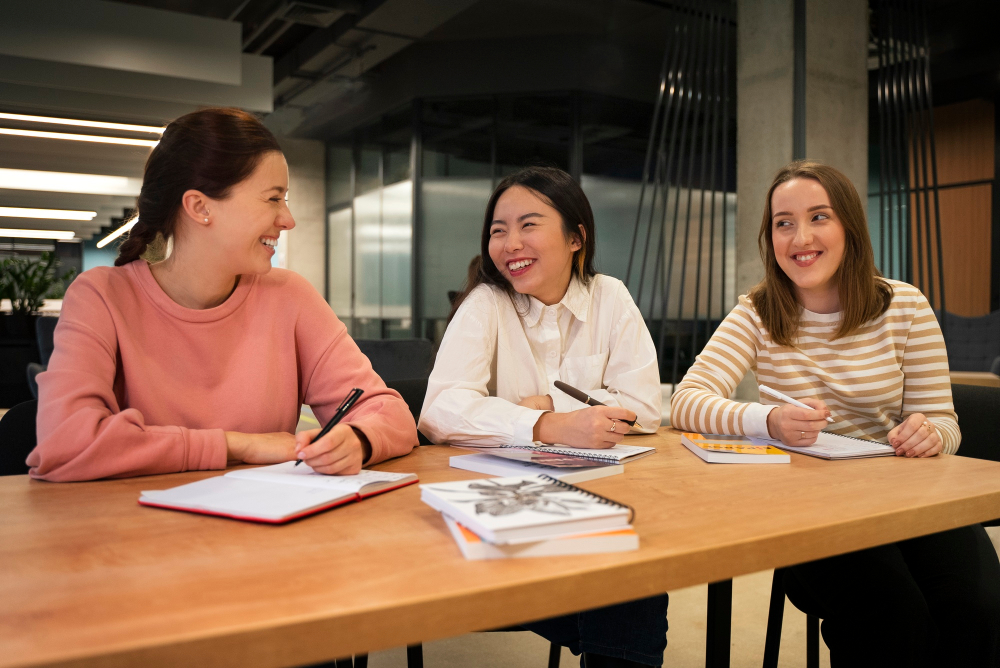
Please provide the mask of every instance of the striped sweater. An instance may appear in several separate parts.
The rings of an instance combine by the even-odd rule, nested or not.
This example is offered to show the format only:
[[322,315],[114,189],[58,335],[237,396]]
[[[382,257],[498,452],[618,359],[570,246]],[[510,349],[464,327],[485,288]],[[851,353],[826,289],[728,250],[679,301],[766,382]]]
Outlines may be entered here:
[[890,430],[912,413],[923,413],[938,429],[945,453],[956,453],[961,436],[953,407],[947,355],[939,325],[924,295],[910,284],[889,280],[894,293],[889,309],[848,337],[833,339],[840,322],[840,313],[821,314],[802,309],[794,349],[774,344],[750,300],[744,295],[720,326],[679,385],[671,400],[671,422],[675,428],[696,432],[768,437],[766,415],[781,402],[761,395],[758,403],[740,403],[728,399],[748,370],[755,373],[757,381],[796,399],[815,398],[825,402],[836,420],[826,430],[843,435],[885,441]]

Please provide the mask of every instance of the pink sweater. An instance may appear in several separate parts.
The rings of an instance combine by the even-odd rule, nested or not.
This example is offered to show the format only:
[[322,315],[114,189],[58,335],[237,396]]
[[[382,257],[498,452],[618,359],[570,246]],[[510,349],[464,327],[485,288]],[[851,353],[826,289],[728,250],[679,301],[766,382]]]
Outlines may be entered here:
[[383,383],[323,298],[299,274],[275,268],[263,276],[242,276],[234,293],[220,306],[203,310],[188,309],[175,303],[160,288],[143,259],[121,267],[92,269],[80,275],[68,289],[55,333],[55,348],[46,372],[39,374],[38,443],[27,459],[31,477],[58,482],[225,468],[228,459],[224,430],[249,433],[294,432],[302,403],[311,406],[319,420],[325,424],[353,386],[366,392],[343,421],[365,433],[372,445],[371,463],[408,453],[418,441],[413,418],[401,397]]

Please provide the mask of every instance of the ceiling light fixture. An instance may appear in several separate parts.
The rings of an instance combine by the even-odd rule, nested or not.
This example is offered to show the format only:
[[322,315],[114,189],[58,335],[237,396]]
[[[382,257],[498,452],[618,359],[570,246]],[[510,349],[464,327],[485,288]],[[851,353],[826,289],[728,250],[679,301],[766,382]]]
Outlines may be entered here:
[[96,248],[102,248],[112,241],[131,229],[139,221],[138,216],[115,230],[96,243]]
[[50,139],[54,139],[111,144],[128,145],[152,147],[159,143],[158,140],[135,139],[94,135],[86,135],[5,128],[0,128],[0,135],[8,135]]
[[94,211],[62,210],[52,209],[25,208],[7,207],[0,207],[0,217],[25,218],[32,218],[56,220],[68,220],[89,221],[94,219],[98,213]]
[[0,119],[37,123],[44,123],[60,125],[97,128],[130,132],[161,134],[165,131],[165,127],[148,126],[108,122],[103,122],[29,115],[6,113],[0,113]]
[[20,229],[0,228],[0,238],[20,238],[43,239],[68,240],[75,238],[75,232],[62,230],[32,230]]
[[4,189],[122,196],[135,197],[140,193],[142,179],[119,176],[55,172],[0,168],[0,189]]

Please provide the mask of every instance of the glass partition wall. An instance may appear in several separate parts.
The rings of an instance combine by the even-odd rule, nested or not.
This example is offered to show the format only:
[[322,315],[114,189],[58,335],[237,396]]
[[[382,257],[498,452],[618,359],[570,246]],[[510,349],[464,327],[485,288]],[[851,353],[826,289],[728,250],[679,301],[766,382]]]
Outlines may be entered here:
[[[522,166],[540,164],[564,168],[580,182],[591,203],[595,217],[597,244],[597,271],[625,280],[636,223],[639,194],[653,108],[651,103],[574,92],[453,99],[421,99],[367,127],[331,141],[327,151],[328,300],[356,338],[387,338],[420,337],[439,341],[444,332],[452,301],[465,282],[470,262],[478,253],[486,202],[497,181]],[[719,192],[712,196],[729,199],[727,261],[716,264],[733,271],[734,194]],[[712,306],[711,319],[720,320],[733,304],[732,296]],[[651,331],[658,331],[660,322],[649,322]],[[640,304],[649,319],[651,305]]]

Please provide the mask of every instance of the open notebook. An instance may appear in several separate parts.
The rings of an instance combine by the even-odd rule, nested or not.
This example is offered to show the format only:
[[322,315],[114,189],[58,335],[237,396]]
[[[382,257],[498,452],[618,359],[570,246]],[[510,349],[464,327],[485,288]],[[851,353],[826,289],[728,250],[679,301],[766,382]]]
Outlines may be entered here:
[[656,448],[644,446],[617,444],[607,449],[587,449],[555,444],[547,445],[537,441],[534,446],[516,446],[512,445],[490,446],[472,446],[462,445],[462,449],[475,450],[494,455],[498,449],[513,449],[577,457],[606,463],[623,464],[654,453]]
[[306,463],[296,467],[292,461],[277,465],[233,471],[227,474],[164,490],[148,490],[141,493],[139,503],[143,505],[266,523],[279,524],[350,502],[359,500],[417,482],[417,475],[410,474],[363,470],[358,475],[344,476],[330,476],[314,472]]
[[895,451],[890,445],[876,441],[854,438],[826,432],[820,432],[814,445],[801,447],[784,445],[780,441],[752,438],[752,443],[772,445],[783,450],[830,460],[851,459],[894,455]]

